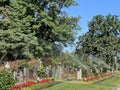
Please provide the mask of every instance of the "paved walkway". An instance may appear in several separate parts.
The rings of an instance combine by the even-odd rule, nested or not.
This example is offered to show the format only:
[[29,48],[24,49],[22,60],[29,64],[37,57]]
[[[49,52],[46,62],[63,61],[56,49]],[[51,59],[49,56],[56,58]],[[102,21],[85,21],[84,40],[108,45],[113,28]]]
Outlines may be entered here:
[[115,89],[118,90],[120,90],[120,88]]
[[114,89],[116,90],[120,90],[120,84],[117,85],[118,88]]

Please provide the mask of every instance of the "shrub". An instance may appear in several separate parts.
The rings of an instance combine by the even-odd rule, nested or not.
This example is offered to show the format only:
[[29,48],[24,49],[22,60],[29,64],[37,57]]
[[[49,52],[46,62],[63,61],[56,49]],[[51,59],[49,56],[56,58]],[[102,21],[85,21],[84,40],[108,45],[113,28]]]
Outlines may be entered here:
[[44,67],[39,67],[37,71],[38,71],[38,75],[40,78],[44,78],[47,77],[46,72]]
[[10,89],[12,85],[14,85],[15,82],[12,75],[9,73],[5,71],[1,71],[3,72],[0,72],[0,90],[9,90]]
[[103,68],[103,73],[106,73],[107,71],[107,69],[105,68]]
[[92,71],[94,75],[94,76],[98,76],[97,70],[94,68],[93,67]]

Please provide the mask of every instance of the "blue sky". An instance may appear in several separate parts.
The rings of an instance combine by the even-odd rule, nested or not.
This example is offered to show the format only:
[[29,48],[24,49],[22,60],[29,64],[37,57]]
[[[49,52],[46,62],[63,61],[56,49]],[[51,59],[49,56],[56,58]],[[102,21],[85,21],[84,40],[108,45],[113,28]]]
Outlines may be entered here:
[[[88,23],[93,17],[94,16],[99,15],[97,14],[106,15],[110,14],[114,15],[118,15],[119,17],[120,13],[120,0],[76,0],[79,4],[79,6],[73,6],[67,9],[66,12],[71,16],[80,16],[81,18],[79,22],[79,24],[81,27],[81,31],[78,32],[78,36],[83,34],[87,32],[88,30]],[[69,50],[70,51],[74,49],[75,48],[67,47],[69,48],[65,48],[65,50]]]

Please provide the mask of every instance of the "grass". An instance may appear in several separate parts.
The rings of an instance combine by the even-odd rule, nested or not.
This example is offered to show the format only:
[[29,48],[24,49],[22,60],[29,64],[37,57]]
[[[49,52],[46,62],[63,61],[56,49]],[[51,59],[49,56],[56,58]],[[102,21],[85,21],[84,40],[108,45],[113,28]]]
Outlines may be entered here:
[[84,83],[69,83],[65,82],[67,83],[63,83],[50,88],[44,89],[45,90],[110,90],[111,88],[110,86],[108,89],[108,86],[105,86],[101,85],[103,86],[90,84]]
[[100,83],[101,84],[94,84],[91,82],[87,82],[89,83],[86,82],[78,81],[74,82],[76,81],[71,82],[73,81],[69,82],[64,82],[62,83],[49,88],[43,90],[113,90],[113,88],[115,88],[119,83],[120,85],[120,73],[116,75],[114,76],[116,77],[113,77]]

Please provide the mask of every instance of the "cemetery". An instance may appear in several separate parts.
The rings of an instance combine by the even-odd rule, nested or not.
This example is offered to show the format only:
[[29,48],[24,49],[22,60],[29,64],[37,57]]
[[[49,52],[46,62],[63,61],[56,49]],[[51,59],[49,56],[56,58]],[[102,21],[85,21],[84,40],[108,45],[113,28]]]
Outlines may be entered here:
[[101,0],[96,1],[96,0],[60,0],[0,0],[0,90],[120,90],[120,20],[119,1],[115,2],[111,0],[109,2],[106,0],[105,1]]
[[[119,75],[119,71],[113,71],[109,69],[108,70],[107,72],[103,72],[101,68],[100,69],[96,68],[96,73],[93,73],[93,70],[87,73],[83,73],[84,71],[83,67],[82,66],[76,67],[68,65],[63,65],[59,62],[56,67],[52,67],[55,65],[48,65],[44,66],[41,60],[33,60],[29,61],[21,60],[16,60],[18,61],[14,61],[6,62],[4,66],[3,64],[3,67],[1,67],[1,73],[5,72],[11,74],[12,77],[14,82],[13,83],[12,81],[13,85],[11,85],[10,90],[39,90],[44,89],[46,90],[47,88],[55,86],[59,84],[63,84],[65,82],[63,81],[69,82],[73,82],[78,84],[79,83],[84,82],[84,84],[91,83],[97,83],[101,82],[105,80],[106,81],[115,77],[117,75]],[[66,90],[68,90],[67,88]]]

